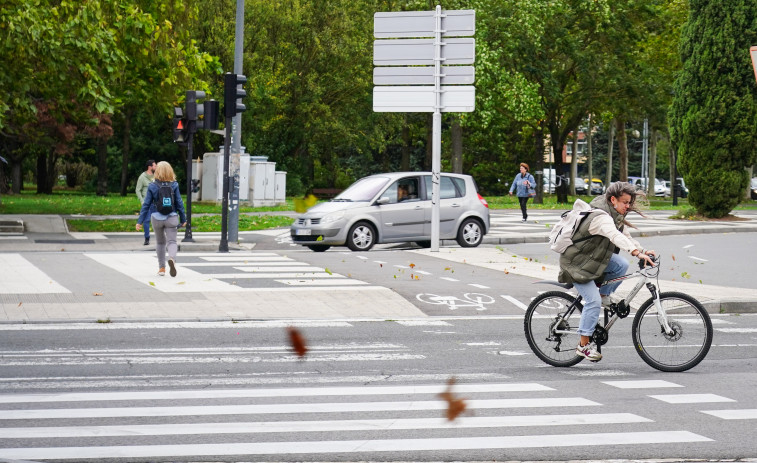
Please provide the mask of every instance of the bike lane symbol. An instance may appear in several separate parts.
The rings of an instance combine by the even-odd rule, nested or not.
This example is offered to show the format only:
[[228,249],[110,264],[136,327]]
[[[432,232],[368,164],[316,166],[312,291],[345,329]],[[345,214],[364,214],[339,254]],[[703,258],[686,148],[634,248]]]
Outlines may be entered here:
[[428,293],[423,293],[416,296],[417,300],[426,303],[434,305],[447,305],[450,310],[455,310],[461,308],[474,308],[479,311],[488,310],[485,305],[494,303],[495,299],[485,294],[475,293],[465,293],[462,298],[455,296],[444,296]]

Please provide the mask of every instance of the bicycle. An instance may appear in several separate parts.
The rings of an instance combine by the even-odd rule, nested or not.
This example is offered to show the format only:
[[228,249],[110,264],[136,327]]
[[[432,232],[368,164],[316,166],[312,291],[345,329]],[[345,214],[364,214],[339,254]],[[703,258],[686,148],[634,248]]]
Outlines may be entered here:
[[488,309],[483,305],[495,302],[494,298],[485,294],[475,293],[465,293],[461,299],[455,296],[441,296],[429,293],[417,294],[416,299],[422,302],[435,305],[447,305],[450,310],[455,310],[459,308],[475,307],[477,311],[482,311]]
[[[639,356],[650,366],[663,372],[681,372],[693,368],[706,357],[713,339],[713,327],[709,316],[702,304],[689,295],[678,292],[660,292],[652,280],[658,279],[660,266],[658,257],[653,267],[644,267],[644,261],[639,260],[639,270],[607,282],[602,285],[628,279],[641,278],[625,299],[604,308],[604,320],[600,319],[592,338],[598,350],[609,341],[609,331],[618,319],[626,318],[631,312],[630,303],[645,285],[652,295],[636,311],[631,330],[635,349]],[[583,306],[581,302],[582,298],[563,291],[549,291],[536,296],[525,313],[524,328],[528,344],[537,357],[550,365],[558,367],[569,367],[577,364],[584,359],[575,353],[578,337],[577,328]],[[574,285],[544,280],[537,282],[560,286],[567,290]]]

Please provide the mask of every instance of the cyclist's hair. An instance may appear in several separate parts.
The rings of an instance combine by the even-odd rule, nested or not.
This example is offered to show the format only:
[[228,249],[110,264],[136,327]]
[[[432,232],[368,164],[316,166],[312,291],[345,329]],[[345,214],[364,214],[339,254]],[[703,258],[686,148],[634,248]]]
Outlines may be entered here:
[[[641,190],[637,190],[635,186],[631,183],[618,181],[611,184],[607,189],[605,197],[609,205],[611,202],[611,197],[619,198],[624,194],[628,194],[631,198],[629,208],[629,212],[635,212],[643,217],[645,217],[641,209],[646,203],[646,194]],[[633,228],[637,228],[631,224],[625,220],[625,224]]]

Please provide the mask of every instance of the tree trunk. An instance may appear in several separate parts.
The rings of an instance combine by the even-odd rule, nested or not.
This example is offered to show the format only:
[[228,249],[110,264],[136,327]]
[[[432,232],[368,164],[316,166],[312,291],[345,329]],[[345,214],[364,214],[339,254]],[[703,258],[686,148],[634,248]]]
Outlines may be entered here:
[[96,194],[100,196],[107,196],[107,180],[108,176],[107,169],[107,142],[109,140],[105,137],[96,138],[96,151],[98,159],[98,176],[97,181]]
[[452,151],[451,163],[452,165],[452,172],[454,173],[463,174],[463,157],[462,128],[460,124],[460,119],[459,115],[455,114],[450,117],[452,117],[451,137]]
[[555,188],[556,198],[558,203],[568,203],[568,186],[566,182],[559,179],[558,176],[564,176],[565,175],[562,151],[565,140],[560,137],[559,128],[555,126],[550,126],[550,133],[554,162],[554,166],[557,184]]
[[427,135],[426,142],[426,153],[424,166],[424,170],[431,171],[432,167],[433,147],[433,115],[429,114],[427,117],[426,134]]
[[648,169],[649,179],[648,190],[647,195],[651,198],[655,196],[656,175],[656,169],[657,141],[657,130],[651,129],[649,133],[650,134],[649,145],[649,164]]
[[23,182],[22,175],[22,159],[11,159],[11,190],[13,194],[20,194],[22,189]]
[[613,159],[614,138],[615,132],[615,120],[613,119],[610,124],[609,130],[608,141],[607,166],[605,186],[608,187],[612,181]]
[[130,132],[133,114],[133,111],[126,111],[124,115],[123,140],[122,155],[121,177],[120,182],[120,196],[126,196],[127,192],[128,174],[128,169],[130,154]]
[[51,194],[51,187],[48,186],[47,163],[47,154],[43,152],[37,155],[37,194]]
[[619,150],[619,181],[628,182],[628,155],[627,138],[625,130],[625,123],[623,119],[616,119],[616,127]]
[[401,171],[410,171],[410,142],[411,144],[410,135],[410,130],[407,121],[407,115],[405,115],[404,121],[401,134],[402,135],[403,145],[401,151]]
[[578,126],[573,131],[573,136],[571,144],[571,148],[572,152],[571,156],[570,179],[570,190],[569,188],[570,195],[575,196],[577,195],[575,186],[576,186],[577,167],[578,157]]
[[[541,122],[534,134],[535,149],[536,169],[537,172],[543,172],[544,166],[544,148],[543,125]],[[536,195],[534,199],[534,204],[543,204],[543,176],[536,175],[535,178],[537,180]]]
[[591,189],[594,176],[593,169],[593,159],[592,136],[592,120],[590,114],[588,121],[588,129],[586,134],[587,150],[588,177],[588,194],[591,195],[592,193]]

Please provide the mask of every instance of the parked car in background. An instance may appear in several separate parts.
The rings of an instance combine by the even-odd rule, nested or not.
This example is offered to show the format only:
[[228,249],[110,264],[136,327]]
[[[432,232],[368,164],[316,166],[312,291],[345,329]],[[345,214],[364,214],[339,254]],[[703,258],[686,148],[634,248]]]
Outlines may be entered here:
[[[639,177],[628,177],[628,181],[634,185],[635,185],[636,189],[646,192],[646,179]],[[664,196],[664,186],[660,179],[655,179],[654,190],[654,196]]]
[[[329,202],[319,203],[297,218],[290,229],[292,241],[317,252],[325,251],[331,247],[345,245],[354,251],[367,251],[376,243],[414,242],[423,247],[429,247],[431,243],[431,209],[432,181],[430,172],[402,172],[377,174],[360,179]],[[442,173],[440,181],[440,239],[455,239],[462,247],[474,247],[479,245],[490,226],[488,203],[478,192],[474,179],[468,175]]]
[[[576,179],[575,177],[575,191],[577,195],[586,195],[588,191],[587,183],[581,178],[577,177]],[[570,182],[569,178],[567,182]]]
[[664,196],[667,197],[671,196],[671,186],[670,181],[663,181],[664,190],[665,190]]
[[753,200],[757,200],[757,177],[751,179],[750,187],[751,199]]
[[[590,194],[595,195],[602,195],[605,191],[604,185],[602,180],[597,178],[592,178],[590,189]],[[584,182],[588,184],[588,178],[584,178]]]
[[689,191],[685,184],[684,179],[681,177],[677,177],[678,183],[680,186],[680,190],[678,194],[681,198],[687,198],[688,196]]

